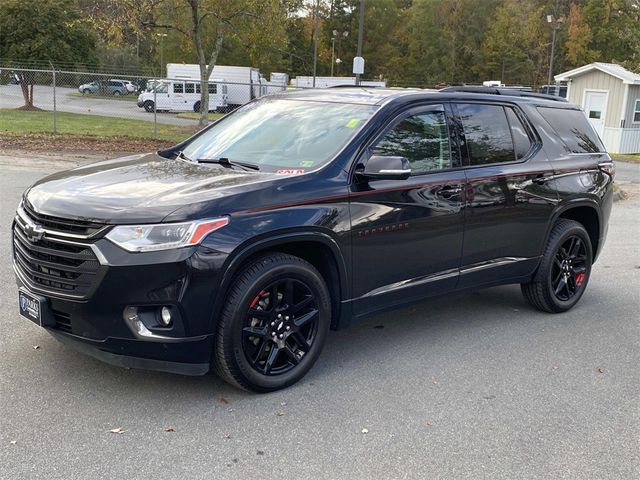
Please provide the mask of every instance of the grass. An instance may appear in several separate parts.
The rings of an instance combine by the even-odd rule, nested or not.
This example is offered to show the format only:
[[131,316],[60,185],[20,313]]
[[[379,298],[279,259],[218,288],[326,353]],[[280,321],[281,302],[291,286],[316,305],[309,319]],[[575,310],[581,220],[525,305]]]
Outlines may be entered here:
[[[191,127],[157,124],[157,137],[154,137],[154,122],[111,117],[57,112],[57,133],[78,136],[78,135],[101,138],[110,137],[122,137],[165,140],[173,142],[181,141],[196,131],[198,127]],[[53,133],[53,113],[49,111],[23,111],[8,109],[0,109],[0,134],[15,135],[47,133]]]
[[638,154],[612,154],[613,159],[619,161],[633,163],[640,163],[640,153]]
[[[200,113],[192,112],[182,112],[177,114],[177,117],[181,118],[198,120],[200,117]],[[223,114],[213,113],[209,113],[209,121],[211,122],[216,120],[225,115]]]
[[107,95],[87,94],[83,94],[79,92],[72,92],[67,95],[75,97],[82,97],[90,99],[97,99],[114,100],[121,101],[136,102],[138,96],[137,94],[119,95]]

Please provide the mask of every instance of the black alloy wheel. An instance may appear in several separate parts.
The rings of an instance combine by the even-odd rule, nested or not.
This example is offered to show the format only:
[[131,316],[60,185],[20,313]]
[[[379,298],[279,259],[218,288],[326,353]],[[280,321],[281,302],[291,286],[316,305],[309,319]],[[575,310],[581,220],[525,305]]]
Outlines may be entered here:
[[587,272],[586,264],[587,256],[586,247],[580,237],[574,235],[567,238],[557,251],[551,271],[553,293],[560,301],[567,301],[571,299],[585,283]]
[[272,283],[257,293],[248,308],[246,325],[243,329],[243,350],[247,359],[255,370],[264,375],[278,375],[289,371],[299,364],[314,342],[318,331],[319,312],[315,296],[306,284],[294,278],[285,278]]
[[566,311],[573,307],[580,299],[585,291],[589,280],[593,258],[593,252],[590,237],[582,224],[573,220],[565,219],[560,219],[551,230],[547,243],[538,268],[531,281],[522,284],[521,289],[527,301],[536,308],[544,312],[557,313]]
[[307,374],[319,356],[327,336],[331,319],[331,298],[324,279],[315,267],[299,257],[282,253],[275,252],[260,256],[248,262],[235,277],[224,297],[224,303],[216,328],[212,364],[220,377],[231,384],[243,389],[258,392],[268,392],[291,386]]

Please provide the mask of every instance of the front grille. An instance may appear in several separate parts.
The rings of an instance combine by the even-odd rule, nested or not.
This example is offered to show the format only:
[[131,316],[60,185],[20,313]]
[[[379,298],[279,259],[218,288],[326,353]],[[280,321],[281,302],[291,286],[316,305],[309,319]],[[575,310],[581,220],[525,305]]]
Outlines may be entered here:
[[100,271],[100,264],[89,244],[70,242],[53,238],[46,235],[40,239],[29,238],[25,231],[23,220],[18,217],[14,225],[13,236],[13,247],[14,261],[19,273],[30,287],[37,291],[42,291],[46,293],[57,293],[76,298],[85,298],[92,290]]
[[57,217],[36,213],[26,202],[23,206],[23,210],[27,217],[34,223],[40,225],[46,229],[67,234],[71,234],[81,236],[89,236],[93,235],[102,229],[104,225],[97,223],[85,221],[68,219],[64,219]]

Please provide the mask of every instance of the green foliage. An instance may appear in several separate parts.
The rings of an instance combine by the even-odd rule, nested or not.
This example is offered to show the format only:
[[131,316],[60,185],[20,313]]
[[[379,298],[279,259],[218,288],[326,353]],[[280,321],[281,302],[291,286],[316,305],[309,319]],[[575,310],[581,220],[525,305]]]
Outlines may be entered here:
[[31,2],[20,0],[3,0],[0,4],[0,58],[17,62],[34,61],[77,63],[87,65],[95,64],[96,35],[82,20],[76,4],[73,0],[42,0]]

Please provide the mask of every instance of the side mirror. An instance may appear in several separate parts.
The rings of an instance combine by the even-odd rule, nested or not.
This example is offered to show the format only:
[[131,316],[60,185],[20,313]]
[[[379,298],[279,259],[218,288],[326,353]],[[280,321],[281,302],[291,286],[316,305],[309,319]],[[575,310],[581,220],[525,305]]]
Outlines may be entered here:
[[386,156],[372,155],[369,159],[364,167],[356,171],[358,175],[374,180],[404,180],[410,177],[411,173],[411,169],[409,161],[405,157],[395,156]]

